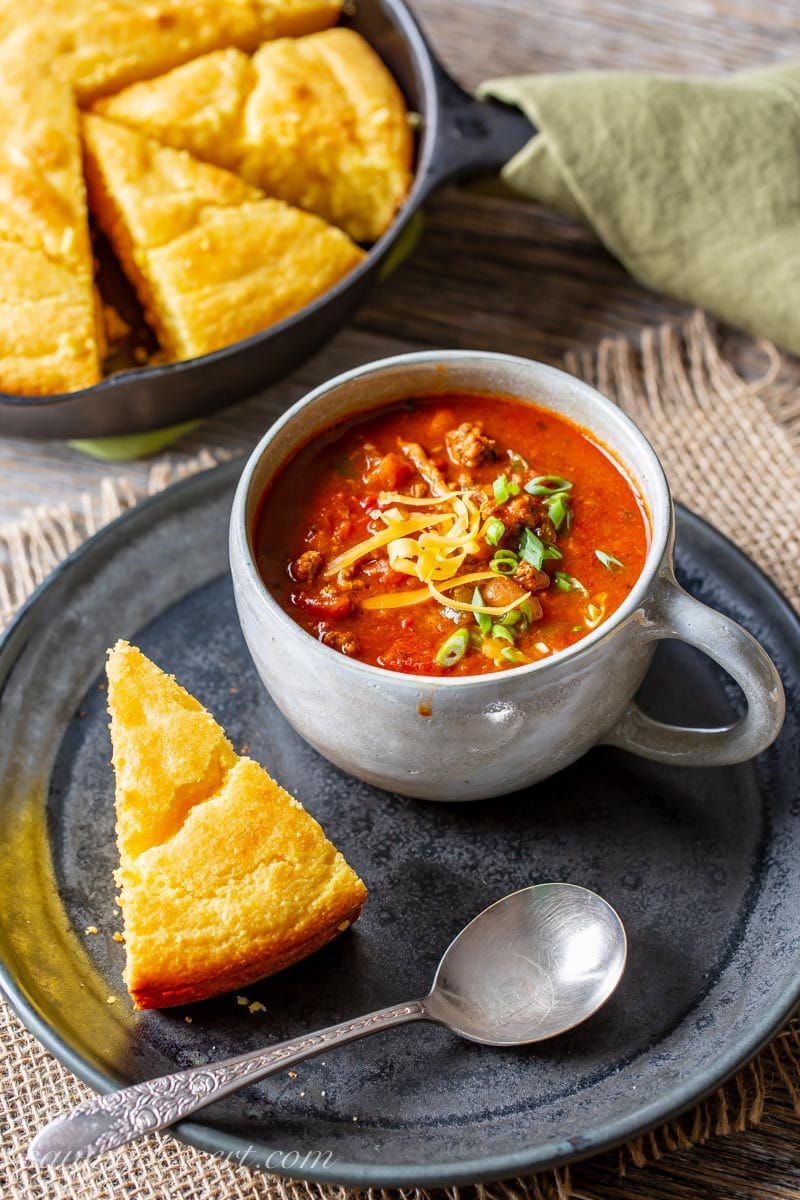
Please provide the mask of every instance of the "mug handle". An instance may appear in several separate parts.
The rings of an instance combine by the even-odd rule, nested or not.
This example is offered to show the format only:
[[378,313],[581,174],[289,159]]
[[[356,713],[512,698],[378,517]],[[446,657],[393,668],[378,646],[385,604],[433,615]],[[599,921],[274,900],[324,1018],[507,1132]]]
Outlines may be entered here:
[[665,724],[646,715],[632,700],[614,727],[600,741],[652,760],[679,766],[718,766],[742,762],[760,753],[777,737],[784,720],[785,706],[783,686],[774,664],[759,643],[738,624],[690,596],[672,576],[662,575],[645,630],[646,635],[656,640],[674,637],[700,649],[722,667],[741,687],[747,702],[747,713],[730,727],[696,728]]

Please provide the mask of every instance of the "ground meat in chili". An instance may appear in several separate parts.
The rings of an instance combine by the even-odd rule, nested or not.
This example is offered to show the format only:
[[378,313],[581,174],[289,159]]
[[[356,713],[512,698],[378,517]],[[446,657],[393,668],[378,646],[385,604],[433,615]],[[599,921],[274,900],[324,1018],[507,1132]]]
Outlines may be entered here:
[[448,454],[453,463],[470,469],[496,458],[495,440],[483,434],[482,425],[465,422],[455,429],[448,432],[445,437],[445,443]]
[[521,560],[516,568],[513,578],[525,591],[537,592],[549,587],[551,581],[548,573],[538,569],[525,560]]
[[359,652],[360,647],[357,637],[351,633],[345,633],[332,630],[323,630],[320,636],[320,641],[324,644],[348,656],[356,656]]
[[291,565],[291,576],[297,582],[303,584],[311,583],[319,576],[324,563],[324,557],[319,551],[309,550],[302,553]]

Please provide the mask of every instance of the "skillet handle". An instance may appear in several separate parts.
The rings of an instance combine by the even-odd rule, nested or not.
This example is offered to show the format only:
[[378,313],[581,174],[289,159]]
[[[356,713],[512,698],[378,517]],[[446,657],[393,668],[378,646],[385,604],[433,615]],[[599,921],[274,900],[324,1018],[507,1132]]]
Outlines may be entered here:
[[436,129],[424,187],[425,195],[446,183],[480,175],[497,173],[537,132],[529,119],[517,108],[493,100],[479,101],[463,89],[449,74],[435,57],[431,56],[440,116]]

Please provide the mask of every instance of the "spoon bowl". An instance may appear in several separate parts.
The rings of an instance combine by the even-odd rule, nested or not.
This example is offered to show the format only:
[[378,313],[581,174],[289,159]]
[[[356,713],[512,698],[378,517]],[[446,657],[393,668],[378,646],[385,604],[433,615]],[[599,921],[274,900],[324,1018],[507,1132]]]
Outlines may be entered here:
[[425,1001],[426,1014],[471,1041],[499,1046],[533,1043],[558,1035],[586,1020],[604,1004],[620,982],[626,963],[627,945],[624,928],[616,911],[598,895],[582,887],[566,883],[548,883],[528,887],[502,898],[474,918],[451,943],[440,962],[431,992]]

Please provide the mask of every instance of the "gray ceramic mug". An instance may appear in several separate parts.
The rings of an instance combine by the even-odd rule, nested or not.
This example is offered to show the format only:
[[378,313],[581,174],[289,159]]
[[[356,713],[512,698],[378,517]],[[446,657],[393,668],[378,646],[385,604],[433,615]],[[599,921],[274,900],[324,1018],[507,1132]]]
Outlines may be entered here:
[[[489,353],[424,351],[382,360],[338,376],[301,399],[263,437],[245,467],[234,500],[230,531],[230,557],[237,607],[246,642],[265,687],[294,728],[324,756],[348,772],[382,788],[433,800],[479,799],[519,789],[555,773],[600,742],[665,763],[684,766],[732,764],[756,755],[776,738],[784,719],[784,692],[775,667],[761,646],[737,624],[689,596],[676,582],[673,570],[674,516],[669,489],[657,455],[633,422],[595,389],[555,368],[521,358]],[[255,565],[252,537],[258,500],[280,467],[316,434],[353,415],[399,399],[458,391],[512,396],[562,414],[593,433],[624,463],[646,500],[652,522],[652,540],[643,571],[626,601],[604,622],[575,645],[538,662],[492,674],[451,678],[400,674],[357,661],[323,645],[293,621],[266,590]],[[650,664],[657,641],[673,637],[702,649],[738,682],[747,700],[747,715],[729,728],[698,729],[664,725],[642,713],[633,698]]]

